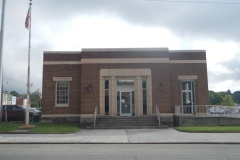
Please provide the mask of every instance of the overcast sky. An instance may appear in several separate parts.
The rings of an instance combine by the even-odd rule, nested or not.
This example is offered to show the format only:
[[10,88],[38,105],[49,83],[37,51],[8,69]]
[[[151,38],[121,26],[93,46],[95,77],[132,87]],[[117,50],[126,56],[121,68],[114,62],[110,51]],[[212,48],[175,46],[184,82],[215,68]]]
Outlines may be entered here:
[[[118,48],[167,47],[171,50],[191,50],[200,49],[206,50],[207,58],[209,90],[218,91],[225,91],[229,89],[233,92],[240,90],[240,0],[215,0],[214,2],[231,3],[239,3],[239,4],[196,3],[177,2],[166,2],[159,0],[154,1],[148,0],[33,0],[32,13],[32,37],[31,66],[31,83],[33,83],[32,92],[42,88],[42,75],[43,51],[79,51],[83,48]],[[4,86],[3,91],[8,90],[14,90],[20,93],[26,93],[27,73],[28,41],[28,31],[24,25],[27,12],[29,5],[29,0],[6,0],[5,24],[3,54]],[[213,2],[212,0],[207,0],[203,2]],[[202,0],[198,0],[197,2],[202,2]],[[197,0],[189,0],[193,2]],[[10,85],[6,84],[8,81]]]

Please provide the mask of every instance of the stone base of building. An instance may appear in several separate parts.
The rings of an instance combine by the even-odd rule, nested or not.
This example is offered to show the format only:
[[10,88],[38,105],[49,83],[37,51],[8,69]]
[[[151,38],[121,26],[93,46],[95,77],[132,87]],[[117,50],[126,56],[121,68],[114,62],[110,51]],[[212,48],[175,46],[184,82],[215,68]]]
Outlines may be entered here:
[[87,115],[73,114],[59,114],[55,115],[42,115],[40,122],[42,123],[46,123],[63,122],[65,123],[70,122],[79,122],[77,123],[84,122],[91,122],[89,123],[93,122],[93,115],[91,114]]
[[171,127],[173,126],[173,113],[161,113],[160,119],[163,124],[168,126]]
[[[80,125],[84,128],[86,127],[84,126],[91,125],[93,122],[93,114],[76,114],[72,115],[64,114],[59,114],[57,115],[42,115],[40,122],[43,123],[80,123]],[[166,114],[161,114],[161,121],[164,125],[173,126],[173,114],[171,113],[164,113]]]
[[181,115],[182,116],[176,115],[174,115],[173,118],[173,122],[174,126],[235,126],[233,125],[238,126],[240,123],[240,118],[226,117],[217,117],[199,116],[191,115],[187,116]]

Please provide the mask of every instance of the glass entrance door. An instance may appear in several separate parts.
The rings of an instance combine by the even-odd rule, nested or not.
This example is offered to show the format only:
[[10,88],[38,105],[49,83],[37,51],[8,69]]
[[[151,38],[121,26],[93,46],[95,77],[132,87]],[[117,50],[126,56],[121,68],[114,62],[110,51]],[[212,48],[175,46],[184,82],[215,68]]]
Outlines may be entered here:
[[121,103],[120,108],[120,116],[131,116],[132,114],[132,103],[131,92],[127,91],[122,91],[120,95],[120,103],[121,101],[120,105]]

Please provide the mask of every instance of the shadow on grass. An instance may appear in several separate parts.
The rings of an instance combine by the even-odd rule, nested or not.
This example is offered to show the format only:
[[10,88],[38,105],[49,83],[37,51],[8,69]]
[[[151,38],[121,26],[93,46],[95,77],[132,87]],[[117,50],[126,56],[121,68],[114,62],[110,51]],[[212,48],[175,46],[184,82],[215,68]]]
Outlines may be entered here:
[[[39,133],[43,134],[43,133],[47,134],[60,133],[74,133],[79,131],[80,129],[80,125],[78,124],[64,123],[60,124],[50,123],[31,123],[31,125],[37,126],[34,128],[29,129],[27,133]],[[0,132],[9,133],[11,133],[17,130],[18,130],[19,126],[25,125],[23,124],[25,123],[11,122],[0,122]]]

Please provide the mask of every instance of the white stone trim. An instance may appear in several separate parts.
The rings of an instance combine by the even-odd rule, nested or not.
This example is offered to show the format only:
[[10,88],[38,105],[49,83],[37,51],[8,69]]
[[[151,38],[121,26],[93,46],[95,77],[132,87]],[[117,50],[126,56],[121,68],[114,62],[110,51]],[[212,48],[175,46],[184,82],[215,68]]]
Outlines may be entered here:
[[169,63],[169,58],[100,58],[98,59],[82,59],[81,62],[83,64],[92,64],[96,63],[98,64],[102,64],[109,63],[107,64],[116,63]]
[[44,114],[40,116],[44,118],[45,117],[76,117],[87,118],[91,118],[95,115],[91,114]]
[[185,76],[178,76],[178,80],[193,80],[197,79],[197,75],[189,75]]
[[53,77],[53,81],[72,81],[72,77]]
[[161,113],[161,117],[171,117],[176,113]]
[[93,58],[89,59],[88,58],[84,58],[80,61],[45,61],[44,60],[43,65],[71,65],[88,64],[109,64],[124,63],[122,64],[129,63],[133,64],[137,63],[141,64],[142,63],[181,63],[185,64],[192,63],[207,63],[207,61],[205,60],[169,60],[169,58],[101,58],[97,59]]
[[135,116],[141,116],[143,115],[142,110],[142,77],[147,80],[148,87],[147,88],[147,100],[148,106],[147,111],[148,115],[152,115],[152,102],[151,73],[151,69],[147,68],[144,68],[140,69],[101,69],[100,72],[100,104],[99,108],[100,112],[100,116],[104,116],[105,115],[104,96],[104,77],[110,77],[109,80],[109,95],[111,95],[109,101],[110,106],[109,111],[109,115],[112,116],[117,116],[116,105],[117,104],[116,99],[117,88],[116,84],[116,80],[125,78],[129,79],[134,79],[135,81],[134,88],[135,86]]
[[101,69],[100,72],[100,76],[150,76],[151,74],[151,69]]
[[80,117],[83,118],[91,118],[95,115],[93,114],[80,114]]

